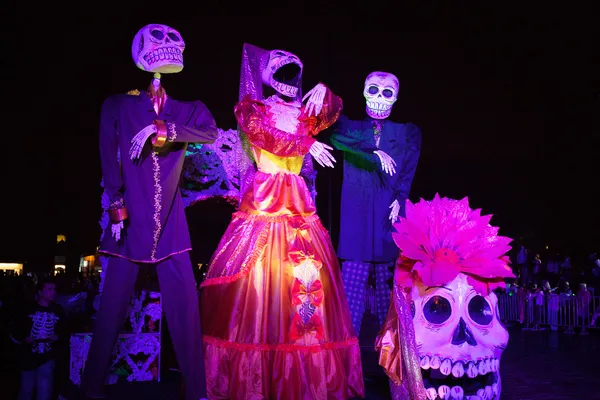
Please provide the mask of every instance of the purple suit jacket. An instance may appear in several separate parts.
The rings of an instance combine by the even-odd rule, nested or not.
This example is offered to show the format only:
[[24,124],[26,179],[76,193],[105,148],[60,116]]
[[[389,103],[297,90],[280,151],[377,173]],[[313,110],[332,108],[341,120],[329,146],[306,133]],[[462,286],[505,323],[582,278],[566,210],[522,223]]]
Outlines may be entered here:
[[[399,216],[404,216],[406,203],[418,163],[422,143],[421,130],[412,123],[402,124],[384,119],[379,148],[375,144],[372,119],[353,121],[343,116],[338,121],[331,139],[333,146],[344,152],[344,175],[342,184],[340,238],[338,248],[338,255],[341,259],[378,263],[386,263],[395,261],[399,251],[392,237],[393,226],[389,219],[390,205],[397,199],[401,207]],[[396,163],[396,174],[392,177],[382,171],[379,157],[373,152],[379,149],[387,153]]]
[[[201,101],[185,102],[167,98],[161,113],[157,116],[150,98],[145,92],[138,95],[114,95],[106,99],[102,107],[100,127],[100,151],[104,186],[111,204],[123,200],[129,216],[119,242],[113,238],[109,223],[98,251],[103,253],[128,259],[134,262],[155,263],[171,256],[191,249],[188,227],[179,188],[179,184],[187,143],[213,143],[218,134],[215,122],[208,108]],[[129,156],[132,138],[140,131],[157,119],[166,121],[168,132],[166,144],[158,149],[153,148],[149,139],[139,159],[134,161]]]

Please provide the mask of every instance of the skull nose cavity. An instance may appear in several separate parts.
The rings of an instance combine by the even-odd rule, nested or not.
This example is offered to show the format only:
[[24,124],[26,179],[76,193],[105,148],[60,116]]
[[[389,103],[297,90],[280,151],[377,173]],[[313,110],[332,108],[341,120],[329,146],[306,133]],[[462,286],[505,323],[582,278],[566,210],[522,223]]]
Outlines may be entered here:
[[466,324],[463,318],[461,317],[458,325],[453,333],[451,343],[454,345],[461,345],[466,342],[468,344],[472,346],[476,346],[478,344],[474,338],[472,333]]

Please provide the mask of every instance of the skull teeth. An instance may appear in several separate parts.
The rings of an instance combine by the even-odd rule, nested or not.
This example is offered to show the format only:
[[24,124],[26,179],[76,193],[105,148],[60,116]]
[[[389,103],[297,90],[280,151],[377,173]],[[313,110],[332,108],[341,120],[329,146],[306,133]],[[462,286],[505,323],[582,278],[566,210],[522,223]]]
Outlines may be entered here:
[[499,360],[495,358],[488,358],[477,360],[451,360],[451,359],[438,356],[422,355],[420,358],[420,365],[423,370],[434,369],[439,369],[442,374],[447,376],[451,374],[455,377],[461,377],[466,373],[468,377],[472,378],[492,372],[497,372],[499,369]]
[[147,64],[150,65],[160,61],[171,61],[177,63],[182,63],[183,61],[182,52],[180,48],[174,47],[162,47],[155,50],[148,52],[143,57]]
[[273,80],[271,80],[271,86],[278,92],[285,96],[291,97],[295,97],[298,91],[298,88]]
[[276,64],[273,69],[275,71],[288,64],[294,63],[297,64],[295,61],[289,58],[285,58],[285,59]]
[[479,389],[475,395],[465,395],[463,388],[459,386],[455,386],[451,388],[449,386],[445,385],[440,386],[437,390],[433,387],[426,388],[426,393],[428,400],[435,400],[439,399],[446,400],[495,400],[499,399],[499,395],[496,383],[490,386],[488,385],[483,388]]
[[[426,384],[426,390],[427,398],[431,400],[441,399],[486,400],[498,400],[500,395],[497,383],[491,383],[498,380],[499,364],[499,359],[490,357],[476,360],[469,359],[463,360],[454,360],[436,355],[422,355],[420,358],[420,365],[423,371],[432,370],[426,374],[432,380],[428,380]],[[489,374],[494,374],[488,379],[488,384],[469,393],[465,393],[464,388],[455,383],[460,383],[462,379],[474,379]],[[428,387],[433,384],[435,387]],[[453,379],[459,379],[458,382]]]
[[389,104],[381,102],[367,100],[367,107],[374,110],[381,111],[386,111],[391,110],[393,104]]
[[367,105],[366,109],[369,116],[376,119],[380,119],[387,118],[391,114],[392,106],[391,104],[388,104],[377,102],[367,100]]

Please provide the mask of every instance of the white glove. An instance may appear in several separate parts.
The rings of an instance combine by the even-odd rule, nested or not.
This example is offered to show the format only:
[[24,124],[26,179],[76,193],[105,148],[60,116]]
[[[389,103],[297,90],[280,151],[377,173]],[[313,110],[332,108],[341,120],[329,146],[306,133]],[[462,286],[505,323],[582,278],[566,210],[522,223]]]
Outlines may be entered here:
[[323,102],[327,89],[323,84],[319,83],[304,96],[302,102],[310,96],[310,97],[306,105],[306,109],[308,117],[319,115],[321,111],[323,106]]
[[120,241],[121,236],[121,232],[124,227],[124,225],[123,221],[119,221],[121,222],[111,224],[111,228],[112,234],[113,236],[117,242]]
[[389,207],[391,210],[389,218],[392,223],[398,222],[397,221],[400,209],[400,205],[398,201],[397,200],[393,200],[395,201]]
[[139,158],[146,142],[153,134],[157,133],[157,129],[155,125],[151,124],[141,130],[131,141],[132,145],[130,149],[130,158],[133,160]]
[[332,168],[334,167],[333,163],[337,162],[336,161],[332,154],[328,151],[333,149],[333,148],[320,142],[316,141],[312,145],[309,150],[310,153],[317,162],[323,167],[327,166]]
[[393,176],[396,172],[395,168],[394,167],[396,166],[396,162],[386,153],[380,150],[373,151],[379,158],[381,162],[382,168],[383,171],[391,176]]

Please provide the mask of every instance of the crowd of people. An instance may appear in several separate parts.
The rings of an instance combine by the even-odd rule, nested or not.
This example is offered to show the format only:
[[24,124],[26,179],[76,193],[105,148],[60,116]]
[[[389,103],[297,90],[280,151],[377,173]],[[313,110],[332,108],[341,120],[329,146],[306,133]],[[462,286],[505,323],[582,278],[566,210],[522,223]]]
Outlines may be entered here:
[[600,287],[600,260],[596,253],[591,253],[586,257],[577,258],[573,262],[569,254],[553,253],[549,251],[541,252],[530,252],[524,244],[516,244],[511,262],[517,279],[508,283],[505,291],[509,296],[513,296],[512,301],[504,300],[504,316],[507,320],[511,318],[525,325],[542,329],[548,328],[555,330],[560,326],[571,328],[575,327],[586,328],[597,326],[600,303],[594,298],[596,294],[595,290]]
[[548,287],[550,291],[558,293],[572,292],[572,287],[586,287],[593,297],[596,288],[600,287],[600,260],[596,253],[591,253],[586,257],[580,257],[573,262],[569,254],[556,253],[549,251],[530,251],[524,244],[518,244],[513,247],[514,252],[511,258],[513,269],[518,278],[511,286],[516,287],[523,287],[528,290],[534,290]]

